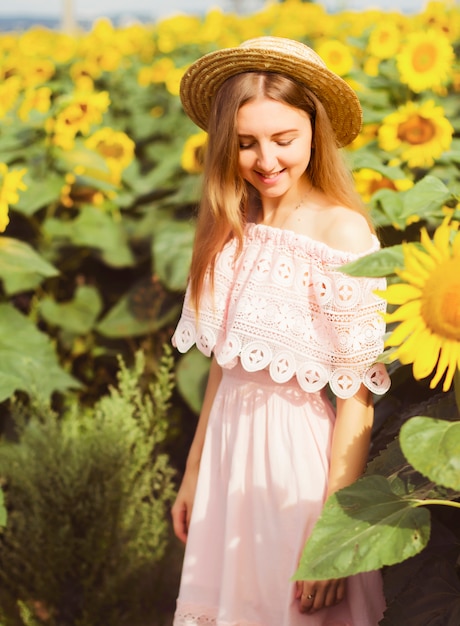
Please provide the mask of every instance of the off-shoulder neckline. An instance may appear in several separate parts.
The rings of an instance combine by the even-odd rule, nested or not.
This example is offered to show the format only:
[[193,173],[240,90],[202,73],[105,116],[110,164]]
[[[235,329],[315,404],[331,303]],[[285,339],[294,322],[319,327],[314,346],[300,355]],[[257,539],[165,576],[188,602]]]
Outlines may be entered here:
[[265,224],[260,224],[253,222],[246,223],[245,233],[250,237],[261,238],[266,241],[270,240],[287,243],[297,244],[301,244],[319,253],[322,252],[332,256],[350,259],[356,259],[367,255],[378,250],[381,247],[379,241],[375,234],[371,233],[372,244],[369,249],[359,253],[347,251],[332,247],[324,242],[312,238],[307,235],[299,233],[289,229],[284,229]]

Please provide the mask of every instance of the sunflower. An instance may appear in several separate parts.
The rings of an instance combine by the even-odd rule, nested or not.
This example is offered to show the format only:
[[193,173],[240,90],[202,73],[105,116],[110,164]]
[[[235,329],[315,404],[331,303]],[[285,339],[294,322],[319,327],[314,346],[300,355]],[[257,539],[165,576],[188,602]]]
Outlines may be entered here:
[[434,29],[411,33],[408,37],[400,52],[395,56],[401,82],[408,85],[416,94],[428,89],[436,89],[448,83],[452,78],[452,65],[454,58],[453,48],[446,35]]
[[[313,41],[321,37],[331,37],[336,30],[325,10],[319,3],[304,2],[303,0],[288,0],[287,2],[281,3],[266,3],[272,9],[268,14],[266,10],[256,15],[256,22],[253,22],[253,17],[247,23],[253,31],[255,25],[259,27],[261,35],[269,27],[271,35],[297,39],[306,37]],[[265,21],[262,13],[265,13]]]
[[110,98],[108,92],[104,91],[97,92],[93,91],[80,91],[78,90],[66,98],[65,105],[59,112],[55,118],[51,118],[46,122],[45,127],[47,132],[52,138],[52,143],[65,150],[73,149],[75,136],[79,133],[87,137],[90,134],[92,126],[101,122],[104,114],[107,110],[110,104]]
[[139,85],[144,87],[157,83],[166,83],[171,73],[175,72],[176,68],[172,59],[168,57],[164,57],[159,59],[151,65],[142,67],[138,73],[137,80]]
[[92,91],[94,86],[94,81],[101,77],[102,71],[97,62],[86,58],[82,60],[80,59],[72,63],[69,70],[70,75],[78,91]]
[[401,30],[398,24],[389,19],[384,19],[374,27],[369,36],[367,50],[368,54],[379,59],[386,59],[393,58],[399,50],[401,45]]
[[451,146],[453,132],[453,127],[445,116],[443,108],[436,105],[432,99],[423,103],[410,102],[399,107],[397,111],[385,117],[378,131],[378,139],[379,145],[383,150],[395,153],[411,167],[431,167],[436,159]]
[[430,27],[448,36],[450,41],[455,41],[460,33],[460,23],[458,19],[456,4],[456,0],[432,1],[427,4],[422,12],[415,19],[420,22],[422,27]]
[[200,30],[201,26],[200,21],[198,17],[184,14],[178,14],[161,20],[158,24],[156,30],[156,41],[158,50],[165,55],[169,55],[174,52],[176,48],[196,41],[197,34]]
[[21,79],[17,76],[13,75],[6,79],[7,80],[0,81],[0,119],[2,118],[13,108],[17,101],[21,90]]
[[17,203],[19,199],[18,191],[23,190],[27,188],[22,179],[26,172],[26,169],[16,169],[10,170],[6,164],[2,162],[0,164],[0,232],[3,232],[6,228],[9,222],[8,210],[10,205]]
[[48,87],[40,87],[38,88],[30,88],[25,91],[23,100],[18,110],[18,116],[21,121],[28,121],[31,111],[35,110],[41,113],[46,113],[50,108],[51,104],[52,90]]
[[316,48],[316,52],[324,61],[329,69],[340,76],[346,76],[353,69],[353,56],[350,48],[340,41],[332,39],[329,39],[319,44]]
[[109,127],[103,127],[97,131],[86,140],[85,145],[90,149],[95,151],[105,159],[111,175],[111,181],[115,184],[121,183],[121,176],[124,169],[131,163],[134,158],[135,150],[135,142],[122,131],[116,131]]
[[388,323],[399,322],[386,342],[386,346],[397,347],[391,358],[405,364],[412,364],[414,377],[418,380],[426,377],[435,372],[430,384],[431,389],[435,387],[444,375],[443,390],[446,391],[450,388],[455,371],[460,367],[460,277],[458,270],[460,259],[460,234],[447,218],[436,230],[431,241],[426,229],[421,229],[421,245],[413,242],[403,244],[404,258],[404,268],[396,271],[402,282],[388,286],[386,291],[378,293],[390,303],[399,306],[393,313],[386,313],[385,318]]
[[185,143],[181,158],[181,165],[184,170],[190,173],[199,173],[203,171],[204,153],[207,137],[207,132],[202,131],[189,136]]
[[357,150],[362,147],[367,145],[376,140],[378,133],[380,127],[378,123],[370,123],[368,124],[364,123],[360,133],[354,140],[347,148],[350,150]]
[[183,75],[185,71],[185,67],[183,68],[176,68],[169,73],[166,79],[165,84],[167,90],[171,95],[175,96],[179,96],[180,88],[180,83]]
[[58,126],[70,127],[76,133],[80,132],[84,135],[89,135],[92,124],[99,124],[110,103],[110,98],[107,91],[84,91],[76,90],[70,97],[68,105],[59,113],[56,121]]
[[407,178],[393,180],[384,176],[380,172],[367,168],[363,168],[353,173],[356,188],[365,203],[369,201],[374,193],[381,189],[389,189],[395,191],[405,191],[413,186],[413,181]]
[[22,77],[25,88],[32,88],[47,82],[53,77],[56,71],[55,63],[47,59],[36,59],[25,57],[18,60],[20,67],[20,73]]

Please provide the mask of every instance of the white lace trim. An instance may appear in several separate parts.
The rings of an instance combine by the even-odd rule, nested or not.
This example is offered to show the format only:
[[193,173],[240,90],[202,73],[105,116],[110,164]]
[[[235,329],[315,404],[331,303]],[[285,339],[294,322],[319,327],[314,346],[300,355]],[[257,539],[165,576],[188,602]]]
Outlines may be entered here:
[[[173,337],[173,343],[180,352],[186,352],[195,344],[207,357],[214,353],[221,367],[232,368],[240,358],[243,368],[250,372],[267,368],[274,382],[283,383],[295,376],[301,388],[308,392],[316,392],[329,383],[335,395],[344,398],[354,396],[362,382],[375,394],[384,394],[391,383],[384,365],[374,362],[382,351],[385,326],[381,312],[385,311],[385,302],[372,292],[385,287],[385,279],[350,277],[337,270],[340,266],[361,256],[332,249],[324,244],[295,233],[262,225],[249,224],[246,229],[241,256],[236,256],[236,242],[231,241],[220,254],[216,262],[213,298],[208,284],[201,299],[198,326],[187,290],[181,318]],[[366,254],[379,249],[378,240],[374,238],[373,246]]]

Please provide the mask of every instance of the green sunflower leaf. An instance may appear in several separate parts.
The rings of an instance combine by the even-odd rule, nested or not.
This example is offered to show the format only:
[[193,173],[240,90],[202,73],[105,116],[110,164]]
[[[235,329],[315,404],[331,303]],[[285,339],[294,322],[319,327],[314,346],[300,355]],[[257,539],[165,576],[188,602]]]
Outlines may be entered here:
[[97,325],[96,330],[104,336],[112,338],[122,338],[140,336],[155,332],[176,320],[180,313],[182,299],[164,290],[159,280],[151,277],[144,277],[137,282],[107,313]]
[[460,491],[460,422],[418,416],[412,418],[403,425],[400,432],[400,441],[402,450],[409,463],[419,472],[433,481],[445,487]]
[[30,246],[26,243],[17,239],[2,236],[0,239],[0,277],[3,283],[4,289],[7,295],[11,295],[32,289],[38,286],[45,278],[56,276],[60,273],[54,266],[50,264],[42,257]]
[[379,227],[388,226],[392,226],[402,231],[406,229],[406,219],[401,217],[403,202],[402,197],[404,192],[398,192],[388,189],[381,189],[374,193],[370,201],[370,207],[375,224]]
[[91,205],[83,205],[79,214],[74,220],[65,221],[55,218],[50,218],[45,221],[44,228],[46,235],[53,238],[56,242],[61,241],[63,246],[70,244],[75,246],[91,248],[98,252],[106,264],[113,267],[132,267],[134,263],[134,258],[128,243],[123,223],[101,209]]
[[39,309],[41,314],[47,322],[74,334],[81,335],[88,333],[92,330],[102,309],[102,300],[96,288],[88,285],[83,285],[78,287],[72,300],[68,302],[57,302],[51,298],[44,298],[39,304]]
[[162,283],[171,291],[181,291],[185,290],[190,266],[195,229],[192,222],[163,220],[158,226],[155,232],[152,245],[152,254],[154,262],[154,268]]
[[51,205],[59,200],[62,189],[65,184],[65,177],[51,173],[41,180],[33,178],[27,174],[24,176],[24,182],[27,186],[26,190],[21,191],[18,202],[14,205],[14,210],[28,216],[31,216],[44,207]]
[[404,263],[403,251],[401,245],[397,245],[384,248],[350,263],[343,265],[339,270],[352,276],[381,277],[389,276],[395,273],[395,269],[403,267]]
[[381,158],[367,149],[363,149],[350,154],[350,159],[353,170],[370,169],[382,174],[382,176],[391,180],[396,180],[405,179],[406,175],[400,167],[390,166],[384,164]]
[[79,382],[60,367],[54,348],[50,339],[46,334],[38,330],[33,321],[23,315],[10,304],[0,304],[0,402],[12,396],[16,391],[23,391],[32,396],[48,399],[55,391],[63,392],[71,388],[77,389],[81,386]]
[[403,203],[400,218],[405,220],[411,216],[416,215],[421,219],[426,218],[430,218],[432,214],[445,204],[448,200],[452,198],[453,194],[440,179],[434,176],[427,175],[403,194]]
[[407,496],[402,496],[394,492],[389,482],[383,476],[368,476],[337,492],[328,499],[310,537],[305,545],[298,569],[294,576],[294,580],[312,580],[344,577],[398,563],[420,552],[427,544],[430,533],[430,512],[425,508],[420,506],[423,501]]

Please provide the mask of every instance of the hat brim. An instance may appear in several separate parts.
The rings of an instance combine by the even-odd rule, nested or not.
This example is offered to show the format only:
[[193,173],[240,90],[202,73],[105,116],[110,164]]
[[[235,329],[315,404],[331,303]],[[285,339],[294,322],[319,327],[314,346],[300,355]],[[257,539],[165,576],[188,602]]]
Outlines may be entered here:
[[187,115],[201,128],[206,130],[214,97],[220,87],[229,78],[240,73],[260,71],[280,73],[294,79],[308,87],[321,101],[328,115],[339,146],[346,146],[359,134],[362,124],[362,110],[357,95],[343,79],[325,67],[321,66],[314,60],[302,59],[288,51],[274,50],[267,46],[267,48],[240,47],[223,49],[209,53],[199,59],[190,66],[181,80],[180,95],[183,107]]

